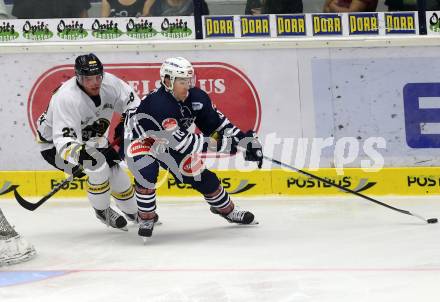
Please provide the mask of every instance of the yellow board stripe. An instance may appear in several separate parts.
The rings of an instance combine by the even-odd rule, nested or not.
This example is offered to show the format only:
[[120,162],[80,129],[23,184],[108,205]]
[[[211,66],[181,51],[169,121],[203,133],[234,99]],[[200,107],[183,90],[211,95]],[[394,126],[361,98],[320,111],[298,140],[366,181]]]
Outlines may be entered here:
[[[337,175],[335,169],[305,170],[316,175],[330,180],[350,189],[368,195],[421,195],[440,194],[440,169],[436,167],[424,167],[410,168],[404,167],[402,168],[385,168],[376,172],[367,172],[361,169],[355,168],[344,169],[344,175]],[[343,196],[347,194],[338,189],[294,172],[278,169],[272,170],[259,170],[247,172],[242,172],[234,170],[220,171],[215,171],[226,190],[233,195],[244,196],[279,195],[284,196],[304,196],[311,195],[334,196]],[[19,186],[17,190],[24,197],[42,197],[52,190],[54,186],[60,183],[67,177],[63,172],[55,171],[0,171],[0,190],[6,191],[4,187],[8,183]],[[161,170],[159,177],[165,179],[157,190],[157,195],[162,196],[191,197],[200,195],[191,186],[177,183],[172,177]],[[75,179],[56,194],[55,197],[65,198],[85,197],[87,190],[86,179]],[[13,198],[12,192],[5,194],[0,191],[0,198]],[[102,191],[109,187],[107,182],[92,192]],[[119,194],[130,196],[131,192],[123,192]]]

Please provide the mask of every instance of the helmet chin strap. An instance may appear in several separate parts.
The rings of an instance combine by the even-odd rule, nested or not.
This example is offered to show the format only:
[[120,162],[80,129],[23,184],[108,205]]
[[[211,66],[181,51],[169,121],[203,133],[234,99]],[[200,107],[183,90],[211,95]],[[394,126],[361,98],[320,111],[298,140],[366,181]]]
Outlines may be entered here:
[[161,83],[164,85],[164,86],[166,90],[167,91],[171,93],[172,95],[173,93],[173,85],[174,79],[172,82],[170,78],[169,83],[170,83],[170,87],[168,87],[165,83],[165,81]]

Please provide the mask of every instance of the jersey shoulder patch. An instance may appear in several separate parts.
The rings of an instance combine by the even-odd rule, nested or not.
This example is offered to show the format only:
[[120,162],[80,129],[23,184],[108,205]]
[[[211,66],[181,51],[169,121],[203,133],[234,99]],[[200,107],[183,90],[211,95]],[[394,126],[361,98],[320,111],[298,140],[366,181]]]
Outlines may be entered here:
[[190,90],[191,107],[193,111],[199,111],[203,109],[205,107],[209,108],[210,107],[212,102],[206,92],[205,92],[199,88],[196,87]]

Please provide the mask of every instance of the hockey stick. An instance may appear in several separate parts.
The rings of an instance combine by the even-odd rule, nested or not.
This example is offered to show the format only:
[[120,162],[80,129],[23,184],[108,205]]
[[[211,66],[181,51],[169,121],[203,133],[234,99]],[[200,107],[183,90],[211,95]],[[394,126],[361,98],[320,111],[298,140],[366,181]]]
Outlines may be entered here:
[[[43,204],[50,198],[58,192],[62,187],[71,182],[82,173],[82,169],[78,169],[66,179],[60,183],[54,186],[54,188],[47,194],[36,203],[32,203],[28,201],[21,197],[17,190],[18,186],[13,189],[15,198],[20,205],[24,208],[30,211],[33,211],[39,207]],[[108,148],[101,152],[101,154],[106,155],[112,147],[118,144],[120,140],[117,139],[111,143]]]
[[305,171],[294,167],[284,163],[272,158],[263,155],[263,158],[272,162],[278,165],[315,179],[332,186],[340,189],[344,191],[358,196],[367,200],[375,203],[395,211],[408,215],[413,216],[422,220],[425,222],[432,224],[433,223],[437,223],[437,218],[426,219],[422,216],[408,211],[391,206],[385,203],[365,195],[340,185],[318,176]]

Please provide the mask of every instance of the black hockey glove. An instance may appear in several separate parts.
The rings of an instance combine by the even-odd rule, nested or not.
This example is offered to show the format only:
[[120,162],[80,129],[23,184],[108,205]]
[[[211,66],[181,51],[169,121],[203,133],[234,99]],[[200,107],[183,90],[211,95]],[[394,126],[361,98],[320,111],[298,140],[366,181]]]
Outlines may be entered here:
[[120,120],[118,124],[115,128],[114,132],[114,136],[113,138],[116,143],[115,146],[119,146],[119,147],[123,144],[124,136],[124,130],[125,114],[122,114]]
[[82,167],[83,169],[92,170],[96,170],[100,168],[103,164],[107,163],[110,168],[117,165],[121,160],[120,156],[116,150],[111,146],[105,148],[91,149],[87,148],[85,144],[84,144],[79,147],[79,152],[78,162]]
[[240,141],[240,147],[241,145],[244,149],[245,147],[244,159],[247,161],[252,161],[257,162],[259,170],[260,169],[261,169],[263,162],[263,153],[262,146],[258,139],[259,138],[255,135],[257,134],[251,130],[250,130],[244,134],[244,138]]
[[82,178],[87,175],[86,174],[83,169],[80,165],[75,166],[72,170],[72,174],[74,175],[74,177],[78,178]]

